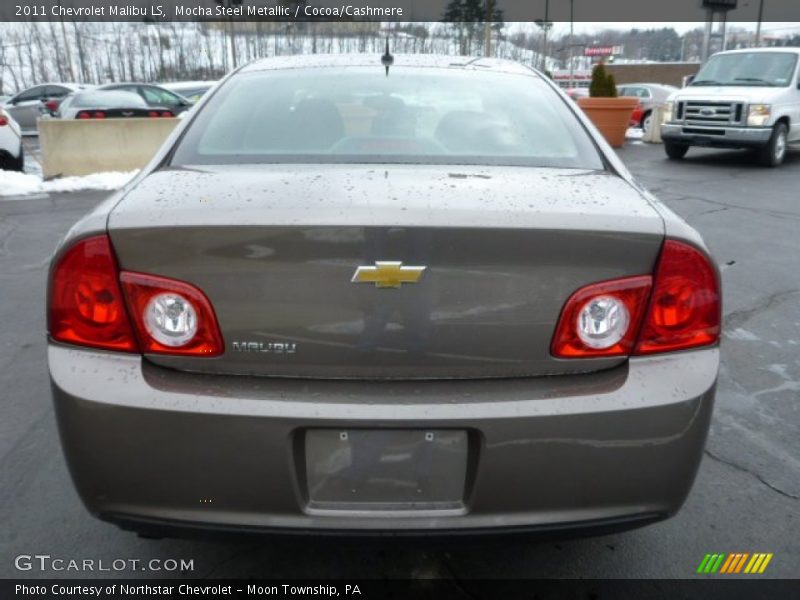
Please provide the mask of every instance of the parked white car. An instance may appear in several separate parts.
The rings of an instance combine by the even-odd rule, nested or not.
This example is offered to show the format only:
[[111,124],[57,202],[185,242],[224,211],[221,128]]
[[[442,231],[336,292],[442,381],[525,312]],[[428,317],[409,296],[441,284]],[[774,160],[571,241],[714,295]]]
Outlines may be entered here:
[[4,108],[0,108],[0,170],[13,170],[22,171],[24,167],[24,153],[22,143],[22,136],[20,127]]
[[755,149],[760,163],[772,167],[780,165],[785,157],[788,146],[800,144],[800,48],[765,48],[729,51],[716,54],[709,59],[689,86],[674,93],[668,98],[666,112],[661,134],[669,159],[680,159],[685,156],[690,146],[701,146]]

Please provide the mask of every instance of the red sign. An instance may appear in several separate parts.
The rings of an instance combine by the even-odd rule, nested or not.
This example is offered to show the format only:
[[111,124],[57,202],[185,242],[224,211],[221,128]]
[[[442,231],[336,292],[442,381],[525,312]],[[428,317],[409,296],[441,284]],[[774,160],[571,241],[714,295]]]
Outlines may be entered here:
[[584,56],[609,56],[614,54],[614,46],[599,47],[601,46],[596,46],[594,47],[586,47],[584,50]]

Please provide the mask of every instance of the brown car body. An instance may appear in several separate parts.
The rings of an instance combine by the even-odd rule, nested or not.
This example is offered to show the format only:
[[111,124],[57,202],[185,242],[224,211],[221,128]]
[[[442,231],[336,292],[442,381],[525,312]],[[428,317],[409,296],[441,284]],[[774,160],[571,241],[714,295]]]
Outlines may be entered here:
[[[375,57],[324,57],[264,60],[241,69],[204,98],[137,179],[75,225],[54,258],[54,265],[75,240],[107,233],[121,269],[187,281],[204,291],[213,307],[225,342],[224,354],[213,358],[110,352],[50,341],[49,364],[59,429],[74,482],[85,504],[95,515],[144,532],[172,527],[243,529],[264,531],[435,532],[635,526],[675,514],[689,493],[702,453],[713,405],[719,358],[717,345],[650,356],[567,359],[553,357],[550,344],[563,305],[572,292],[592,282],[652,273],[665,239],[680,240],[706,252],[698,234],[640,187],[582,114],[563,93],[533,71],[510,62],[442,57],[396,57],[394,66],[456,71],[479,81],[485,72],[505,73],[544,87],[596,150],[601,168],[524,167],[507,165],[355,163],[173,164],[176,149],[229,82],[250,73],[284,69],[374,67]],[[357,269],[389,261],[418,268],[413,281],[388,290],[356,280]]]

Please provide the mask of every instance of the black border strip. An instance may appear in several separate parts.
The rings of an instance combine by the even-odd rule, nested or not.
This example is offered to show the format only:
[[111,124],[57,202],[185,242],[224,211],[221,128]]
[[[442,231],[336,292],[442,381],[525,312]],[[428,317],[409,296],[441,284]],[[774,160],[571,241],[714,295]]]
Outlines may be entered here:
[[[179,21],[217,21],[229,19],[239,21],[337,21],[342,23],[365,21],[396,22],[434,22],[443,20],[449,0],[306,0],[299,2],[272,0],[242,0],[243,6],[234,5],[231,13],[217,4],[232,0],[3,0],[0,4],[0,21],[149,21],[154,22]],[[735,8],[728,13],[728,22],[756,22],[761,8],[762,20],[768,22],[800,22],[800,3],[793,0],[765,0],[762,6],[759,0],[494,0],[505,22],[526,22],[542,19],[558,22],[567,22],[571,19],[577,22],[702,22],[706,15],[706,2],[721,6],[734,4]],[[483,16],[475,16],[475,20],[482,20]]]

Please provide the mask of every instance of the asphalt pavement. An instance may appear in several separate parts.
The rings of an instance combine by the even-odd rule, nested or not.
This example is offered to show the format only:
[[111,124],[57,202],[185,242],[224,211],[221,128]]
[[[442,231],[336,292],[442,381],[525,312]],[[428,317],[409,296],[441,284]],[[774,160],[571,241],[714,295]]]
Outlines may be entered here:
[[800,153],[791,154],[782,168],[770,170],[755,166],[748,153],[692,149],[684,162],[667,162],[661,146],[637,142],[619,151],[633,173],[668,205],[702,233],[722,269],[725,323],[718,397],[709,441],[695,486],[682,511],[673,519],[638,530],[598,538],[546,541],[514,536],[473,540],[360,540],[248,538],[219,540],[146,540],[94,519],[85,511],[71,484],[58,441],[46,375],[44,324],[45,275],[50,253],[71,224],[108,194],[103,192],[68,193],[30,199],[0,199],[0,577],[114,576],[147,577],[178,574],[128,570],[120,572],[17,571],[15,556],[43,554],[65,559],[179,559],[193,560],[192,577],[452,578],[454,585],[467,578],[572,577],[595,578],[692,578],[701,558],[708,552],[769,552],[775,555],[763,577],[796,577],[800,572],[800,294]]

